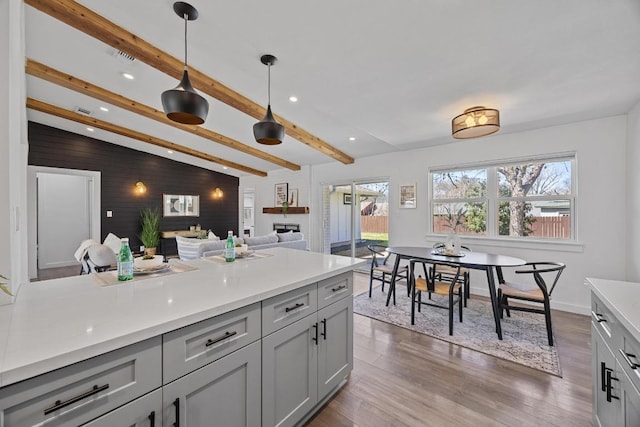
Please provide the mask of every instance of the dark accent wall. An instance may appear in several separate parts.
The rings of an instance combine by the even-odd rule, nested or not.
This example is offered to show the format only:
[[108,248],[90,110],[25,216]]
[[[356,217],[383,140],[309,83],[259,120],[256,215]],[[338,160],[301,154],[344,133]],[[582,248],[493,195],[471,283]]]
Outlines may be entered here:
[[[230,229],[238,236],[238,178],[131,149],[33,122],[29,122],[28,130],[29,146],[28,165],[97,171],[101,171],[101,226],[102,240],[110,231],[120,237],[129,237],[131,249],[137,250],[141,244],[138,235],[140,231],[140,210],[145,207],[156,207],[162,212],[162,194],[200,195],[200,217],[161,217],[160,230],[183,230],[199,223],[204,230],[211,229],[216,235],[224,237]],[[148,191],[142,195],[137,195],[134,191],[135,182],[142,180]],[[225,195],[220,200],[212,199],[212,191],[219,186]],[[106,210],[113,211],[113,218],[106,218]]]

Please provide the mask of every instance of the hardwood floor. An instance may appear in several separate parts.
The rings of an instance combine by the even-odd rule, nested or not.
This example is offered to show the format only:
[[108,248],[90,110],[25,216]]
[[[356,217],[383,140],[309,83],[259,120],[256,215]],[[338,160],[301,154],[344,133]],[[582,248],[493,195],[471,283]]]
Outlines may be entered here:
[[[589,317],[554,310],[552,317],[563,376],[559,378],[545,373],[359,315],[354,315],[354,369],[348,382],[338,393],[306,426],[313,427],[364,426],[368,427],[385,426],[585,426],[592,426],[591,397],[591,345]],[[356,293],[368,288],[368,275],[356,274]]]

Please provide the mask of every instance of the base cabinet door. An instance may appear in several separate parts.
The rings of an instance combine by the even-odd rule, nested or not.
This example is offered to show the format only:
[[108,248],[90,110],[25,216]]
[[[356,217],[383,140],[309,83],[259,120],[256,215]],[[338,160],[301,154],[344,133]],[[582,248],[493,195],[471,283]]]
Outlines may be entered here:
[[314,407],[318,400],[317,388],[317,350],[319,334],[316,312],[267,336],[262,338],[262,426],[293,426],[308,412]]
[[622,418],[625,422],[621,426],[628,427],[640,426],[640,393],[633,384],[625,372],[620,369],[621,396],[620,396],[622,408]]
[[318,322],[320,330],[320,336],[318,350],[318,395],[320,400],[339,384],[353,368],[353,298],[345,298],[318,311]]
[[600,334],[594,325],[592,325],[592,372],[594,373],[593,384],[593,414],[594,426],[599,427],[617,426],[621,412],[621,404],[619,398],[620,392],[619,375],[616,371],[616,359]]
[[261,426],[261,399],[260,395],[261,365],[261,343],[257,341],[245,347],[168,384],[163,387],[163,418],[165,426],[188,427],[233,426]]
[[140,427],[162,427],[162,389],[158,389],[125,405],[101,417],[83,425],[83,427],[110,427],[117,426]]

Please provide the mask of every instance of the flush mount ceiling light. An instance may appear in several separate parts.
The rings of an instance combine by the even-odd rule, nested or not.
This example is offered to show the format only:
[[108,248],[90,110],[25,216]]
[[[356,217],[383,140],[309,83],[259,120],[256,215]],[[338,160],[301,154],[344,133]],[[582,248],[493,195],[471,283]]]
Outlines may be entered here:
[[466,109],[464,113],[455,117],[452,121],[452,136],[457,139],[466,139],[484,136],[497,132],[500,127],[500,122],[499,111],[495,109],[486,108],[482,106],[478,106]]
[[185,27],[185,50],[184,69],[182,79],[176,88],[163,92],[161,97],[164,111],[169,119],[179,123],[195,125],[204,123],[208,113],[209,105],[205,98],[198,94],[192,86],[190,82],[188,74],[187,55],[187,21],[197,19],[198,13],[196,9],[188,3],[182,2],[175,2],[173,8],[176,14],[184,19]]
[[254,137],[258,143],[266,145],[276,145],[283,142],[285,131],[284,126],[277,122],[274,118],[271,110],[270,101],[270,67],[278,60],[275,56],[268,54],[261,56],[261,62],[268,66],[268,106],[266,114],[264,118],[253,126]]

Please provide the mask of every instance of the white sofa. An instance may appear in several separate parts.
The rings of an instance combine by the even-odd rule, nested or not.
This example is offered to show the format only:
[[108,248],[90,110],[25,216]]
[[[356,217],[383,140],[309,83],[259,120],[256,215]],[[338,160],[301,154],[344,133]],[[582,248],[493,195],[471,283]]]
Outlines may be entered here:
[[[258,250],[273,247],[284,247],[303,250],[308,250],[308,243],[301,232],[290,232],[242,238],[234,237],[235,244],[248,244],[248,250]],[[226,240],[186,238],[180,236],[176,236],[177,247],[180,259],[185,260],[189,260],[204,257],[219,255],[223,253],[225,248]]]

